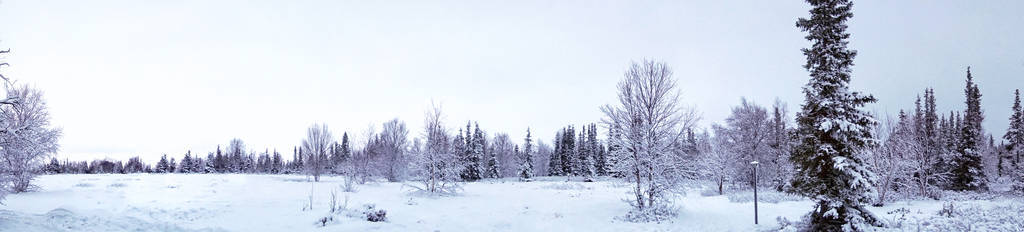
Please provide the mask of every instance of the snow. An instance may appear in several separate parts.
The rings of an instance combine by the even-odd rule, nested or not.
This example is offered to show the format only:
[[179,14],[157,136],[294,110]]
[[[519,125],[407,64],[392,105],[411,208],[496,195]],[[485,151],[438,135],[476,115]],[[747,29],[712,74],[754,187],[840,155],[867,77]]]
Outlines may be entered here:
[[[702,196],[699,188],[693,188],[684,196],[675,199],[680,214],[672,220],[659,223],[631,223],[616,219],[630,210],[624,201],[629,195],[629,185],[614,179],[600,179],[594,182],[566,182],[564,177],[538,177],[534,182],[517,182],[515,177],[498,180],[485,180],[464,185],[464,193],[458,196],[442,197],[413,196],[407,193],[412,189],[402,183],[370,183],[359,187],[356,193],[341,192],[343,177],[329,176],[316,183],[308,182],[306,177],[294,175],[199,174],[111,174],[107,175],[49,175],[39,177],[35,183],[41,187],[41,191],[11,195],[0,208],[0,231],[322,231],[703,231],[753,231],[779,228],[777,216],[797,220],[813,207],[810,201],[798,198],[759,203],[760,225],[753,225],[753,203],[749,201],[733,202],[726,196]],[[911,217],[926,218],[943,208],[943,201],[914,201],[891,204],[885,207],[869,209],[888,220],[895,216],[886,212],[908,207]],[[387,222],[368,222],[357,214],[366,203],[387,211]],[[329,204],[331,192],[337,192],[340,205],[347,199],[347,212],[331,214]],[[998,205],[998,199],[957,201],[962,204]],[[327,216],[334,217],[321,229],[319,219]],[[308,205],[311,189],[313,193],[312,210],[303,210]]]

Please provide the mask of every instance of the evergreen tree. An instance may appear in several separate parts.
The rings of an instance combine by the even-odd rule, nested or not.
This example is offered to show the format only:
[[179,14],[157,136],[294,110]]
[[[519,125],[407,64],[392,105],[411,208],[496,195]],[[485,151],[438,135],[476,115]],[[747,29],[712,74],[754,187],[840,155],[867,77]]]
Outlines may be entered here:
[[43,170],[45,173],[50,174],[57,174],[62,172],[61,169],[60,165],[57,159],[52,157],[50,163],[45,166]]
[[985,175],[982,165],[981,148],[982,134],[981,124],[983,120],[983,115],[980,108],[980,100],[981,94],[973,80],[969,67],[968,66],[965,92],[967,109],[965,110],[960,130],[961,131],[957,156],[953,159],[952,179],[950,185],[951,189],[960,191],[971,190],[986,190]]
[[452,144],[452,149],[459,164],[458,164],[461,168],[457,169],[461,171],[459,171],[460,178],[463,177],[462,175],[466,166],[466,160],[468,160],[468,150],[463,130],[460,128],[459,132],[455,135]]
[[176,163],[174,158],[172,157],[171,157],[168,164],[167,168],[167,172],[170,173],[175,173],[176,171]]
[[579,144],[577,145],[578,149],[578,155],[579,161],[577,164],[580,176],[584,177],[584,181],[588,182],[593,181],[593,178],[596,173],[594,166],[595,166],[594,157],[590,146],[590,142],[591,141],[587,140],[588,136],[588,127],[583,125],[583,130],[579,134],[577,141]]
[[562,139],[561,143],[560,148],[561,153],[559,159],[561,162],[560,166],[562,170],[560,172],[564,175],[568,176],[575,175],[577,171],[572,168],[576,166],[575,164],[576,158],[575,133],[575,129],[571,125],[564,129],[561,137]]
[[295,158],[293,159],[294,171],[299,172],[306,166],[306,162],[304,162],[304,153],[303,153],[301,148],[295,147],[293,150]]
[[563,171],[561,159],[562,151],[562,131],[557,131],[553,144],[554,146],[554,151],[550,155],[548,167],[548,176],[558,176],[563,175]]
[[489,159],[487,163],[487,167],[486,176],[488,178],[501,178],[501,176],[499,170],[499,163],[497,159],[497,154],[495,153],[497,152],[492,149],[489,153],[490,153]]
[[216,171],[216,172],[221,173],[225,172],[226,162],[225,158],[222,153],[221,150],[220,145],[218,145],[216,150],[214,163],[214,167]]
[[[607,157],[606,161],[605,168],[610,176],[615,177],[621,177],[621,173],[617,171],[616,165],[618,165],[618,157],[617,155],[622,149],[621,145],[609,142],[607,149],[605,152]],[[617,141],[621,140],[622,134],[621,128],[620,127],[612,125],[609,130],[608,141]]]
[[533,168],[532,139],[531,134],[528,128],[527,134],[524,140],[524,150],[516,152],[521,156],[518,174],[520,181],[528,181],[532,180],[533,176]]
[[464,181],[475,181],[482,178],[481,159],[483,156],[485,147],[484,146],[485,143],[483,131],[479,128],[479,124],[476,124],[476,127],[471,136],[468,135],[471,134],[467,131],[467,142],[467,151],[463,161],[464,168],[460,176],[461,176]]
[[864,207],[873,194],[874,174],[865,165],[861,155],[865,147],[873,145],[872,126],[877,123],[870,114],[859,108],[876,101],[875,97],[850,90],[848,86],[851,76],[851,67],[857,52],[847,48],[849,36],[846,23],[852,16],[850,0],[808,0],[813,7],[810,18],[800,18],[795,25],[808,33],[805,38],[812,42],[812,48],[801,49],[808,60],[804,66],[810,73],[810,80],[803,90],[806,99],[797,117],[798,127],[796,133],[799,143],[793,150],[790,159],[796,167],[796,172],[791,181],[791,191],[816,200],[815,209],[806,216],[811,231],[858,231],[865,230],[862,225],[882,225],[880,221]]
[[273,153],[272,161],[271,172],[272,173],[276,174],[281,172],[283,168],[283,164],[281,155],[275,149]]
[[160,173],[164,173],[168,172],[168,168],[169,164],[168,161],[167,156],[165,153],[158,162],[156,166],[155,172]]
[[1024,112],[1022,109],[1020,102],[1020,92],[1018,88],[1015,92],[1015,96],[1013,105],[1011,109],[1012,110],[1012,114],[1009,119],[1009,126],[1007,132],[1003,137],[1008,143],[1005,147],[1012,158],[1011,161],[1014,166],[1018,165],[1021,154],[1024,153]]
[[347,135],[347,131],[343,134],[342,141],[340,149],[341,149],[341,162],[344,162],[348,160],[351,156],[351,150],[349,142],[349,139]]
[[603,176],[608,174],[607,163],[607,158],[606,154],[601,147],[599,142],[597,138],[597,130],[596,124],[591,123],[588,133],[588,146],[590,146],[590,150],[594,156],[595,165],[594,163],[595,174]]
[[214,153],[208,153],[208,154],[204,167],[203,172],[206,173],[212,173],[216,172],[215,161],[214,163],[215,159],[216,161]]
[[181,161],[179,169],[178,167],[179,172],[184,173],[191,173],[192,171],[193,161],[189,150],[185,155],[183,159]]

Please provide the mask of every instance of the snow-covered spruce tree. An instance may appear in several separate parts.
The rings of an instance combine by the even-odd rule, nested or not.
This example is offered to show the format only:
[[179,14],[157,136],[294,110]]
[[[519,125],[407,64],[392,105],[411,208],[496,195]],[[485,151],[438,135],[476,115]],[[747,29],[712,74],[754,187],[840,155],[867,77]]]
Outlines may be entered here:
[[229,143],[226,151],[227,153],[225,159],[226,172],[233,173],[239,173],[243,168],[243,155],[245,152],[245,144],[241,139],[237,138],[233,138]]
[[155,170],[155,172],[160,173],[166,173],[168,169],[169,163],[168,159],[166,154],[163,154],[161,158],[156,165]]
[[487,167],[485,172],[484,175],[486,178],[500,178],[499,163],[495,149],[491,149],[488,156]]
[[462,167],[458,162],[458,158],[455,154],[461,151],[462,147],[456,147],[451,145],[465,143],[460,134],[453,140],[444,125],[444,115],[442,109],[439,105],[432,105],[432,108],[425,112],[424,125],[424,131],[425,143],[421,153],[415,154],[417,158],[413,160],[413,169],[414,175],[423,185],[423,187],[413,186],[424,192],[431,194],[453,194],[460,189],[458,183],[460,179],[459,173]]
[[595,165],[593,153],[589,145],[589,141],[587,141],[587,127],[583,125],[583,129],[580,133],[578,139],[577,151],[578,157],[577,169],[579,170],[579,175],[583,177],[585,182],[592,182],[595,175],[596,175],[596,171],[594,168]]
[[462,129],[460,128],[458,133],[454,137],[450,143],[451,149],[453,154],[456,158],[456,163],[459,168],[459,174],[461,179],[465,164],[464,163],[468,156],[468,150],[466,142],[467,140]]
[[55,158],[51,158],[50,162],[43,167],[42,171],[46,174],[57,174],[61,173],[61,167],[57,159]]
[[560,146],[560,153],[559,157],[561,170],[560,173],[568,177],[575,175],[579,172],[575,169],[577,160],[576,155],[575,131],[572,125],[571,125],[564,129],[561,136],[562,140]]
[[519,152],[520,156],[520,164],[518,170],[518,176],[520,181],[531,181],[533,177],[534,173],[533,156],[532,149],[533,151],[532,138],[531,133],[528,127],[526,136],[524,140],[524,144],[523,149]]
[[471,136],[468,136],[469,133],[467,132],[468,149],[463,161],[464,168],[461,175],[464,181],[475,181],[480,180],[483,176],[483,171],[481,163],[485,148],[486,140],[485,142],[484,133],[480,128],[478,122]]
[[657,221],[672,217],[676,213],[669,208],[672,194],[678,192],[683,175],[687,177],[686,162],[674,146],[682,137],[683,132],[692,127],[698,118],[693,109],[684,109],[680,102],[679,91],[671,70],[665,63],[644,60],[640,63],[634,62],[625,73],[623,78],[618,84],[618,106],[606,105],[601,108],[605,116],[604,123],[611,128],[622,128],[622,137],[611,137],[609,144],[622,148],[611,155],[619,157],[616,168],[629,181],[633,183],[631,198],[629,202],[633,209],[625,219],[633,221]]
[[980,108],[980,100],[981,94],[973,80],[969,67],[968,66],[965,93],[967,109],[965,110],[957,150],[958,154],[953,157],[953,165],[950,184],[951,189],[961,191],[987,190],[986,180],[982,165],[981,148],[982,134],[981,124],[983,120],[983,115]]
[[181,173],[190,173],[194,171],[192,169],[193,165],[193,160],[191,156],[191,152],[189,149],[181,161],[178,170]]
[[276,174],[281,173],[283,168],[283,162],[281,154],[274,149],[272,157],[271,160],[271,173]]
[[604,168],[609,176],[616,177],[622,177],[622,173],[618,172],[616,168],[618,164],[618,156],[616,156],[617,152],[621,151],[621,146],[611,142],[614,140],[618,140],[622,138],[622,129],[619,127],[609,126],[608,145],[605,156],[606,158],[605,166]]
[[804,66],[810,73],[810,81],[803,88],[805,99],[802,109],[797,115],[797,126],[796,135],[799,142],[794,148],[790,160],[794,163],[796,171],[791,181],[791,191],[816,201],[815,208],[805,218],[810,231],[862,231],[867,226],[879,226],[883,223],[863,205],[873,199],[875,176],[865,165],[861,155],[867,147],[876,143],[871,134],[872,126],[877,123],[870,114],[860,109],[863,105],[877,101],[874,97],[850,90],[848,86],[851,78],[851,67],[857,52],[847,48],[849,36],[846,23],[853,15],[851,11],[852,4],[850,0],[808,0],[812,6],[810,18],[800,18],[795,25],[808,34],[805,38],[811,41],[813,47],[802,49],[807,62]]
[[549,154],[548,171],[548,176],[558,176],[562,175],[561,154],[561,149],[562,131],[557,131],[555,138],[553,142],[554,147],[553,151]]
[[466,128],[463,133],[459,133],[462,135],[456,138],[463,141],[456,141],[456,143],[462,143],[461,145],[457,144],[454,146],[457,148],[458,156],[458,162],[461,166],[459,177],[464,181],[474,181],[473,175],[479,170],[478,166],[473,166],[473,157],[475,148],[474,147],[475,144],[472,131],[471,122],[467,122]]
[[169,160],[166,173],[175,173],[176,171],[177,165],[174,157],[171,157]]
[[[42,165],[46,158],[55,153],[59,148],[58,141],[61,135],[61,129],[51,127],[47,104],[42,91],[26,85],[16,86],[1,74],[0,79],[3,83],[7,95],[0,100],[0,201],[8,191],[18,193],[33,190],[31,182],[38,173],[37,169]],[[0,67],[6,66],[6,63],[0,63]],[[0,53],[8,53],[8,49]]]
[[214,173],[216,172],[215,163],[215,157],[213,152],[209,152],[207,157],[205,163],[203,167],[203,173]]
[[322,159],[327,156],[326,155],[329,144],[334,140],[326,124],[321,124],[315,123],[307,129],[306,137],[302,140],[302,150],[306,153],[301,155],[307,155],[306,170],[307,174],[314,177],[314,181],[318,182],[320,178],[320,175],[324,173],[324,168],[325,160]]
[[594,165],[595,174],[601,176],[607,175],[608,171],[606,168],[607,166],[607,159],[606,154],[597,138],[597,128],[596,123],[592,123],[587,131],[587,138],[589,149],[592,153],[594,161]]
[[225,167],[224,162],[225,164],[224,157],[219,144],[215,152],[215,156],[213,159],[214,168],[216,172],[221,173],[225,172],[224,166]]
[[915,171],[912,178],[917,191],[916,195],[936,198],[937,190],[937,183],[945,182],[946,177],[948,173],[939,168],[941,157],[943,153],[945,141],[942,138],[945,122],[939,123],[939,116],[937,115],[935,99],[933,90],[929,88],[924,91],[924,100],[923,109],[920,118],[914,119],[917,132],[917,144],[920,149],[909,161],[911,162]]
[[1020,158],[1021,154],[1024,153],[1024,112],[1022,109],[1020,102],[1020,92],[1018,88],[1014,93],[1015,96],[1013,105],[1011,109],[1012,113],[1009,119],[1009,127],[1003,137],[1007,142],[1005,148],[1010,157],[1012,165],[1011,166],[1019,170]]
[[347,136],[347,132],[344,132],[343,135],[340,147],[340,154],[339,161],[336,168],[338,169],[342,169],[341,166],[342,166],[344,162],[349,161],[352,156],[352,153],[348,135]]

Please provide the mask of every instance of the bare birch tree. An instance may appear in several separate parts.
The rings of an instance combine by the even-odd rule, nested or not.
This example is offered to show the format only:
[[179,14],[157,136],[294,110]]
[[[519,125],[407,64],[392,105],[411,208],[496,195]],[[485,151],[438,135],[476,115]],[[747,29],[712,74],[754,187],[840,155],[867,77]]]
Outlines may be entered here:
[[324,172],[327,154],[329,146],[333,141],[333,138],[326,124],[314,124],[307,129],[306,137],[302,142],[302,150],[304,154],[300,154],[306,156],[306,170],[308,174],[313,176],[315,181],[319,182],[320,175]]
[[24,85],[13,87],[11,83],[7,83],[7,96],[0,107],[0,158],[2,158],[0,182],[12,192],[16,193],[30,191],[33,187],[31,183],[43,161],[59,149],[58,141],[62,133],[62,129],[51,127],[47,105],[43,97],[43,91]]
[[401,181],[404,176],[408,165],[405,152],[408,145],[408,130],[405,123],[396,118],[384,123],[379,137],[383,154],[382,159],[377,161],[383,172],[386,179],[391,182]]
[[619,161],[616,168],[634,185],[632,189],[633,195],[629,202],[635,209],[626,220],[641,221],[661,220],[675,213],[667,208],[670,199],[665,195],[677,192],[682,177],[687,175],[686,166],[673,145],[680,140],[685,129],[691,128],[698,119],[694,110],[681,105],[677,83],[672,77],[672,70],[664,63],[646,60],[631,65],[618,85],[618,106],[605,105],[602,109],[605,115],[604,122],[609,127],[621,128],[623,133],[622,137],[611,139],[610,144],[622,147],[612,155],[617,156]]
[[423,185],[422,187],[414,186],[413,187],[429,194],[451,194],[456,192],[459,188],[458,184],[460,167],[458,164],[451,142],[452,138],[444,124],[445,116],[440,105],[433,105],[425,113],[423,135],[426,141],[422,152],[418,153],[412,163],[412,169],[416,177]]

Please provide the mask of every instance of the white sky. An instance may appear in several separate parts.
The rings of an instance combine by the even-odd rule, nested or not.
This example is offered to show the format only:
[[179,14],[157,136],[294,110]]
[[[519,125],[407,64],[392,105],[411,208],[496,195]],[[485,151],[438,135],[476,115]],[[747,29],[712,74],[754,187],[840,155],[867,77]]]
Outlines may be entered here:
[[[202,1],[92,1],[4,0],[0,5],[0,48],[11,48],[3,74],[45,90],[55,125],[65,128],[60,157],[78,160],[107,157],[119,159],[139,155],[151,161],[163,153],[180,157],[188,148],[201,155],[237,136],[253,150],[275,149],[290,157],[292,146],[299,144],[307,127],[314,122],[327,122],[338,138],[345,131],[358,136],[369,126],[397,117],[408,123],[413,136],[420,136],[423,113],[433,99],[443,103],[451,129],[463,128],[467,120],[476,120],[489,132],[506,132],[518,143],[530,126],[537,138],[549,141],[560,126],[596,122],[602,115],[597,107],[615,101],[615,85],[630,61],[647,57],[663,61],[674,68],[687,101],[704,114],[703,126],[722,121],[743,95],[764,106],[779,98],[788,103],[791,117],[804,99],[800,90],[807,78],[800,49],[807,45],[794,20],[807,15],[808,6],[800,1]],[[981,90],[986,129],[1001,137],[1006,127],[1014,88],[1024,88],[1024,13],[1024,1],[857,1],[854,7],[851,48],[858,50],[852,88],[875,95],[880,101],[868,110],[893,114],[912,105],[914,96],[930,85],[936,90],[941,112],[963,108],[964,69],[970,64]]]

